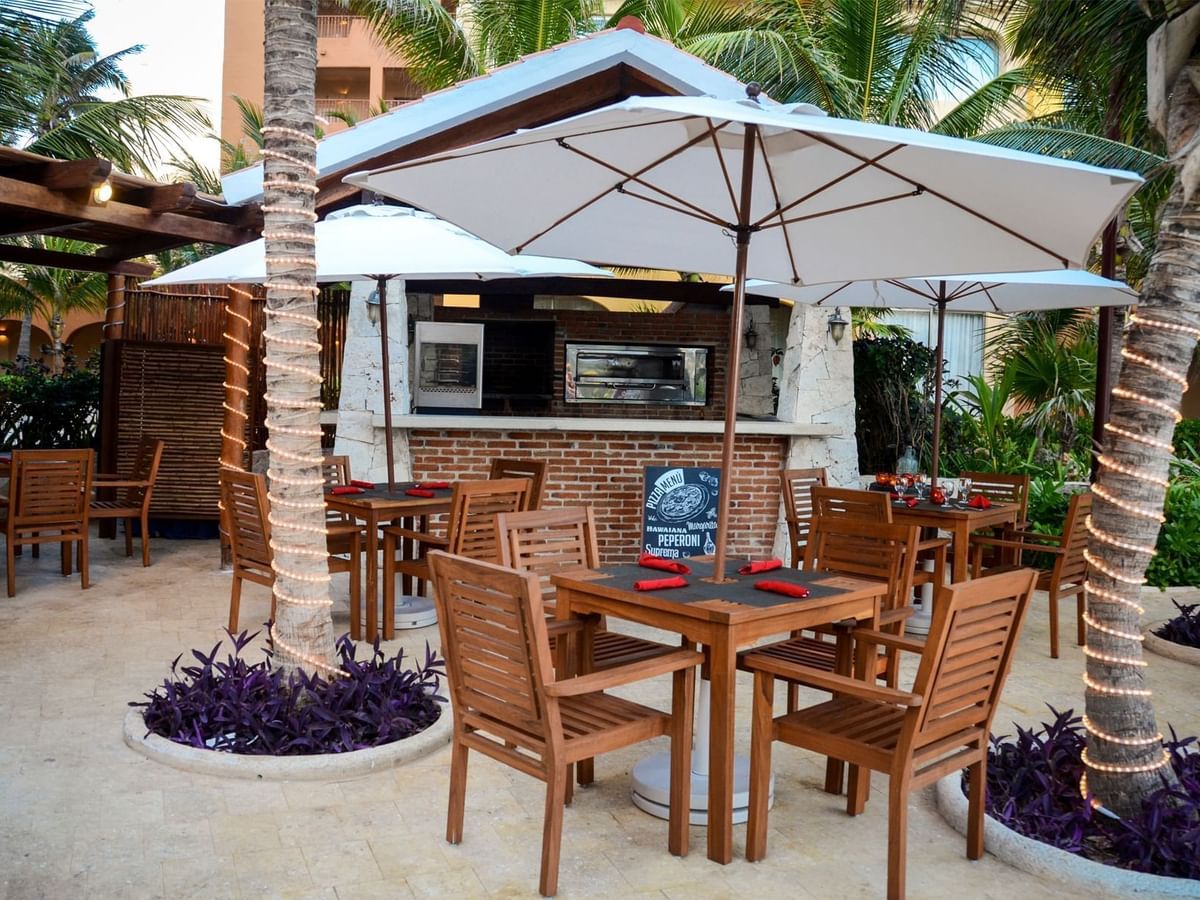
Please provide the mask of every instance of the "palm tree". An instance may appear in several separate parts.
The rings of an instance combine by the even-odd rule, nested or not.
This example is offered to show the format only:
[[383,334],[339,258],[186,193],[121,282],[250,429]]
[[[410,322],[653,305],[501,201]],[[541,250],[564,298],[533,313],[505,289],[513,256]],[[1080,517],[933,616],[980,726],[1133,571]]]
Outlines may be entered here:
[[287,671],[298,669],[333,671],[333,633],[325,542],[325,522],[319,416],[321,406],[315,250],[316,142],[314,135],[316,52],[316,0],[266,0],[264,127],[264,231],[267,273],[266,326],[266,387],[271,515],[277,616],[271,630],[277,663]]
[[[0,66],[0,141],[57,158],[104,157],[124,171],[152,174],[155,161],[182,151],[181,138],[211,126],[192,98],[169,95],[133,96],[121,63],[142,50],[138,44],[107,56],[100,56],[86,26],[94,15],[90,10],[73,19],[58,21],[27,18],[0,26],[7,44],[24,47],[23,55]],[[121,95],[117,100],[104,100],[100,93],[113,89]]]
[[[64,316],[72,310],[103,312],[107,299],[107,281],[103,274],[26,264],[16,264],[0,267],[0,314],[11,315],[20,312],[24,321],[17,348],[17,359],[29,360],[31,356],[29,323],[36,312],[46,320],[53,343],[51,347],[51,370],[58,373],[62,369],[64,349],[62,335]],[[91,244],[66,239],[40,236],[21,239],[25,246],[75,254],[86,254],[95,249]]]

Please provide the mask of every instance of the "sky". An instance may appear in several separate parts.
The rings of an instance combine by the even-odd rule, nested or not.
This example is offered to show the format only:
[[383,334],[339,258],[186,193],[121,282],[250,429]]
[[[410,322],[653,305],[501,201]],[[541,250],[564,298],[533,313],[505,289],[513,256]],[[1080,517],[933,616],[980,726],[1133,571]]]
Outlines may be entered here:
[[[126,59],[123,66],[135,94],[174,94],[200,98],[215,130],[219,130],[223,43],[224,0],[90,0],[96,14],[89,27],[101,53],[108,54],[139,43],[145,46],[143,52]],[[219,149],[215,140],[198,138],[188,144],[192,155],[205,165],[215,169],[219,162]],[[262,2],[258,0],[228,0],[232,2]]]

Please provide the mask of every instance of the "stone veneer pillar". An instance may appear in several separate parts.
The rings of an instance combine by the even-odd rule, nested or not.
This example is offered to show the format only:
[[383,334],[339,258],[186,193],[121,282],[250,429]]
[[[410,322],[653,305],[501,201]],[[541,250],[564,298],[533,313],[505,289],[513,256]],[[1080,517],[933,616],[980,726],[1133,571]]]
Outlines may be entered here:
[[[371,323],[367,311],[367,297],[377,288],[374,282],[353,281],[346,329],[334,454],[349,456],[353,478],[379,482],[386,481],[386,452],[381,428],[374,427],[372,419],[383,414],[382,373],[379,325]],[[387,298],[393,416],[407,415],[410,409],[408,326],[408,304],[403,279],[388,281]],[[398,480],[411,479],[411,460],[406,430],[397,428],[395,432],[395,471]]]

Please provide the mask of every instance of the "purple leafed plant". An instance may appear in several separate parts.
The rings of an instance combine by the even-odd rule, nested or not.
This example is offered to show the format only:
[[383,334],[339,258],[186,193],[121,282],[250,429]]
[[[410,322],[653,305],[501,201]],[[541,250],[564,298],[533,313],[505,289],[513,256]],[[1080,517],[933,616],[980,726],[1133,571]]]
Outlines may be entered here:
[[[1062,713],[1050,707],[1054,719],[1036,731],[1017,728],[1016,738],[991,736],[987,776],[987,813],[1005,826],[1025,836],[1102,863],[1153,874],[1200,880],[1200,755],[1194,737],[1179,739],[1173,731],[1166,742],[1177,783],[1159,789],[1144,801],[1140,815],[1120,820],[1093,809],[1079,792],[1085,738],[1080,719],[1072,709]],[[963,791],[968,781],[964,772]]]
[[256,636],[244,632],[232,638],[234,651],[219,661],[220,643],[209,653],[191,651],[198,665],[179,666],[182,654],[172,663],[172,674],[158,689],[145,695],[149,701],[129,704],[145,707],[144,718],[148,732],[194,747],[248,755],[300,755],[347,752],[377,746],[407,738],[429,727],[439,718],[442,697],[437,694],[444,663],[426,644],[425,663],[405,669],[403,651],[386,660],[376,639],[370,660],[356,660],[354,643],[343,635],[336,648],[345,676],[332,679],[298,673],[285,681],[281,671],[271,667],[269,649],[265,660],[251,663],[242,658],[242,651]]
[[1186,646],[1200,649],[1200,604],[1188,604],[1182,605],[1176,601],[1172,601],[1180,613],[1166,622],[1154,632],[1157,636],[1169,641]]

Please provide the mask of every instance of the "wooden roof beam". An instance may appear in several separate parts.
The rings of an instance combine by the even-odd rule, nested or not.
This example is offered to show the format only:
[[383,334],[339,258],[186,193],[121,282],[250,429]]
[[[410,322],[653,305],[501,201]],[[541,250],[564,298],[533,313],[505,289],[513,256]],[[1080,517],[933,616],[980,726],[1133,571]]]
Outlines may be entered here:
[[190,241],[228,245],[237,245],[259,237],[252,231],[223,223],[210,221],[173,212],[154,213],[145,208],[113,200],[103,205],[96,204],[69,197],[57,191],[16,179],[0,176],[0,208],[8,207],[70,217],[82,221],[135,230],[168,238],[175,237]]
[[147,277],[153,274],[155,268],[149,265],[125,261],[102,259],[94,256],[5,244],[0,244],[0,261],[74,270]]
[[56,160],[43,162],[23,163],[0,168],[0,175],[36,184],[55,191],[85,189],[90,189],[102,183],[112,175],[112,163],[107,160],[96,158],[77,160]]
[[119,243],[113,243],[95,250],[95,256],[102,259],[111,260],[126,260],[148,255],[182,246],[192,242],[160,235],[139,236]]
[[143,207],[154,213],[160,213],[187,209],[195,202],[197,191],[195,185],[188,183],[177,183],[175,184],[129,188],[118,188],[113,197],[120,202]]

